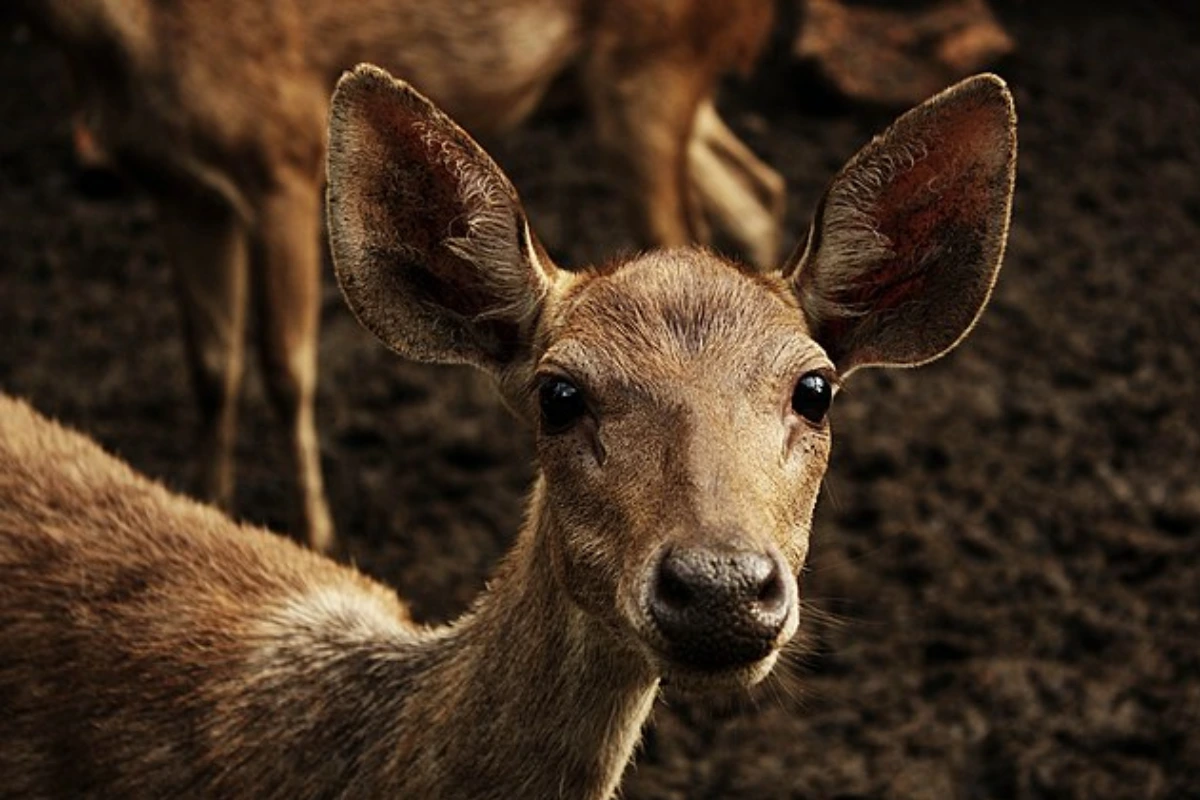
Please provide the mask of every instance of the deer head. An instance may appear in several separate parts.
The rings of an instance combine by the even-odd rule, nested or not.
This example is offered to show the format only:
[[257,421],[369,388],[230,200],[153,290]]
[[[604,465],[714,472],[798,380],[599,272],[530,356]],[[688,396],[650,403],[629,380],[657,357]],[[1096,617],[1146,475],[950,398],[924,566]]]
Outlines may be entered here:
[[942,356],[966,335],[985,306],[1000,265],[1009,220],[1016,154],[1014,108],[1005,84],[993,75],[970,78],[911,111],[864,148],[831,182],[803,247],[779,270],[763,275],[700,248],[642,254],[599,268],[568,273],[553,264],[534,236],[511,183],[472,139],[410,86],[363,65],[340,81],[332,106],[328,210],[337,276],[350,306],[364,326],[401,355],[425,361],[470,363],[494,375],[509,406],[535,428],[540,472],[531,531],[520,543],[547,559],[561,596],[645,659],[648,668],[679,683],[701,687],[747,685],[764,677],[798,624],[798,574],[806,559],[813,511],[830,452],[829,407],[841,382],[859,366],[914,366]]

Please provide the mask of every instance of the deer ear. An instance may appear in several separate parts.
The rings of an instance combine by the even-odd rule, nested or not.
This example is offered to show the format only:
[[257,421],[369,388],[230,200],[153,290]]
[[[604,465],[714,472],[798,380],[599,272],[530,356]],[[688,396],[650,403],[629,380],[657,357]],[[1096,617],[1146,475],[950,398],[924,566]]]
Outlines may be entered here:
[[814,336],[843,374],[870,365],[912,366],[935,359],[953,348],[971,329],[987,301],[1000,266],[1009,224],[1016,160],[1016,120],[1012,98],[1003,81],[994,75],[981,75],[963,81],[900,117],[886,132],[869,143],[835,177],[820,204],[806,244],[785,268]]
[[496,164],[462,129],[410,86],[375,67],[362,65],[342,77],[332,98],[328,163],[328,220],[335,271],[346,300],[361,323],[388,346],[406,357],[433,362],[467,362],[499,373],[525,353],[542,304],[557,271],[533,237],[514,188]]

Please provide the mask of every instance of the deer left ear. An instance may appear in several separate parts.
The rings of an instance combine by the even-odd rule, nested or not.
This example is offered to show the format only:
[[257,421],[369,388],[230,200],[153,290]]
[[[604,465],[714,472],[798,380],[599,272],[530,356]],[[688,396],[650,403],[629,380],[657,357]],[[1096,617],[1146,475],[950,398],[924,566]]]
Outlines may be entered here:
[[935,359],[952,349],[970,330],[986,304],[1000,267],[1009,224],[1016,163],[1016,120],[1012,97],[1003,81],[994,75],[981,75],[963,81],[902,116],[887,131],[867,145],[835,177],[820,204],[806,244],[782,271],[790,280],[813,335],[843,375],[861,366],[913,366]]

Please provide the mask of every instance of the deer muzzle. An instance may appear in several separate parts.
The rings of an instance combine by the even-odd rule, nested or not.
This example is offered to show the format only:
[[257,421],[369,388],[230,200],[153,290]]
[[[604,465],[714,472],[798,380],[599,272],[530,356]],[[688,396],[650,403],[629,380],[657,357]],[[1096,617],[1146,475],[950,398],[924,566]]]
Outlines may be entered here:
[[765,551],[710,544],[677,544],[665,546],[651,567],[653,573],[647,583],[646,609],[673,663],[699,672],[720,672],[755,664],[773,653],[779,646],[797,605],[797,585],[780,554],[773,549]]

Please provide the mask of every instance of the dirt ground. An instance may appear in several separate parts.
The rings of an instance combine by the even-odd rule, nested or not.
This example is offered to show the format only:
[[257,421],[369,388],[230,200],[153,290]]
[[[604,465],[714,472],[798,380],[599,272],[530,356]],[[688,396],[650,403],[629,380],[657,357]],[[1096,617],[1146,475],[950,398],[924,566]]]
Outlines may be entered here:
[[[922,371],[856,374],[834,411],[835,455],[817,518],[814,556],[806,576],[808,648],[761,691],[733,699],[669,697],[659,705],[624,790],[626,798],[1137,798],[1200,796],[1200,493],[1197,481],[1200,315],[1200,25],[1183,10],[1073,10],[1060,4],[1016,2],[998,7],[1022,51],[1002,72],[1014,87],[1021,117],[1019,186],[1009,252],[993,303],[971,339],[951,357]],[[153,208],[134,190],[99,196],[81,186],[71,167],[65,74],[55,55],[14,28],[0,31],[0,386],[93,435],[144,471],[180,488],[188,486],[194,412],[167,267],[155,233]],[[463,370],[402,364],[358,329],[327,276],[319,412],[326,474],[337,524],[357,565],[401,589],[422,619],[445,620],[463,610],[516,530],[531,472],[530,438],[499,406],[486,382]],[[573,112],[544,115],[496,148],[554,254],[569,265],[600,259],[630,245],[627,230],[586,128]],[[891,115],[835,104],[776,58],[747,86],[732,85],[724,100],[732,124],[789,179],[789,233],[798,237],[826,178]],[[283,438],[252,376],[240,435],[238,509],[245,517],[281,529],[294,528],[296,500]]]

